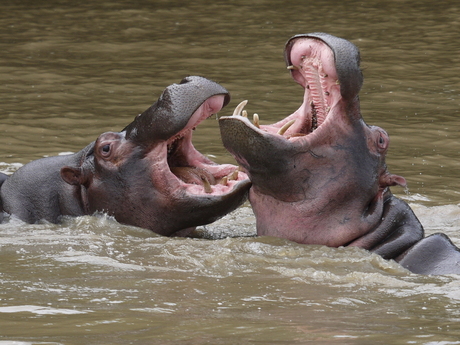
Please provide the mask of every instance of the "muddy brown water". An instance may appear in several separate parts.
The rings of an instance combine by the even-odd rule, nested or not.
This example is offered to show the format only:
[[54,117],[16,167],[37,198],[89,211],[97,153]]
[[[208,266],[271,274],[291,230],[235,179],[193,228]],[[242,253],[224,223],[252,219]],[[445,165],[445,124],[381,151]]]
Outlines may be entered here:
[[[293,34],[322,31],[348,39],[360,47],[365,80],[361,95],[362,112],[367,123],[383,127],[390,134],[391,142],[387,160],[391,172],[406,177],[409,189],[393,188],[394,193],[409,202],[429,233],[443,231],[460,246],[460,127],[458,119],[460,107],[460,6],[457,1],[279,1],[269,0],[243,1],[98,1],[4,1],[0,5],[0,169],[8,174],[22,164],[46,156],[78,151],[104,131],[121,129],[156,100],[163,88],[189,75],[202,75],[223,84],[232,94],[232,102],[219,115],[229,114],[242,99],[249,99],[248,112],[258,112],[262,122],[273,122],[293,112],[301,103],[303,90],[290,79],[282,58],[283,44]],[[433,277],[411,274],[395,263],[358,249],[305,246],[274,238],[254,238],[254,218],[248,204],[220,221],[200,229],[216,240],[164,238],[141,229],[121,225],[104,215],[66,219],[60,225],[44,224],[28,225],[15,220],[0,226],[0,344],[442,344],[460,344],[460,280],[457,275]],[[222,148],[216,119],[208,119],[195,131],[194,146],[220,163],[234,161]]]

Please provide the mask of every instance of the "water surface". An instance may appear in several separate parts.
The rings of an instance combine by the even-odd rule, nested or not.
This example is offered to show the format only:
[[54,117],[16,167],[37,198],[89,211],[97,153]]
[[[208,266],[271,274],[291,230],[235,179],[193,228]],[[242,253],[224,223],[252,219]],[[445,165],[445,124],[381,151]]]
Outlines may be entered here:
[[[164,88],[188,75],[201,75],[223,84],[232,94],[232,102],[219,115],[229,114],[242,99],[249,99],[248,111],[260,114],[262,123],[273,122],[295,111],[301,103],[303,90],[292,81],[282,59],[283,44],[294,34],[321,31],[348,39],[360,47],[365,81],[361,94],[362,113],[367,123],[380,126],[390,134],[391,144],[387,159],[390,172],[406,177],[410,189],[393,188],[393,192],[409,202],[429,233],[444,231],[460,246],[459,121],[460,57],[460,6],[454,1],[376,1],[280,2],[272,0],[244,1],[127,1],[75,2],[51,0],[43,3],[27,0],[2,2],[0,14],[0,169],[9,173],[31,160],[64,152],[77,152],[105,131],[119,131],[157,99]],[[235,213],[199,230],[215,240],[164,238],[141,229],[121,225],[104,215],[64,219],[63,224],[27,224],[14,220],[0,226],[0,344],[241,344],[460,344],[459,312],[460,298],[458,276],[427,277],[409,273],[395,263],[355,248],[332,248],[300,245],[279,239],[250,237],[255,233],[254,217],[246,204]],[[216,119],[207,119],[195,132],[194,145],[220,163],[234,161],[222,147]]]

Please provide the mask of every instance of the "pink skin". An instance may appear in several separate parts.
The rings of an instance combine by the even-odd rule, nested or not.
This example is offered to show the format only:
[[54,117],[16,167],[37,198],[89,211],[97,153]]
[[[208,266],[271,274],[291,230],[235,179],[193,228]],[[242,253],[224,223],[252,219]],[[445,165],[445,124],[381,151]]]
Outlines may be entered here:
[[[246,118],[236,117],[222,118],[221,128],[225,121],[241,121],[234,127],[248,126],[247,132],[254,131],[253,145],[262,151],[264,146],[273,145],[273,150],[267,149],[265,163],[261,163],[264,157],[256,157],[257,165],[238,150],[235,155],[238,161],[246,170],[253,183],[249,196],[257,221],[258,235],[275,236],[306,244],[319,244],[336,247],[345,245],[373,230],[381,220],[387,187],[394,184],[405,185],[405,180],[401,177],[389,174],[386,169],[385,156],[389,142],[388,134],[379,127],[366,125],[360,114],[358,97],[346,100],[342,97],[332,50],[321,40],[309,38],[298,38],[292,46],[290,60],[294,67],[293,77],[305,90],[303,103],[297,111],[273,125],[262,125],[258,130]],[[282,135],[276,133],[282,126],[295,118],[295,123]],[[272,162],[277,155],[285,157],[278,160],[283,166],[274,166]],[[232,152],[233,143],[225,146]],[[263,172],[264,166],[271,174]],[[235,139],[229,136],[229,140],[238,140],[235,134]]]
[[202,184],[187,183],[176,177],[171,171],[167,162],[167,154],[168,146],[180,137],[181,143],[180,149],[187,158],[188,166],[191,166],[203,169],[211,173],[217,181],[234,172],[236,167],[230,164],[224,164],[220,165],[215,163],[196,150],[192,144],[192,136],[193,130],[199,123],[213,114],[217,113],[222,107],[224,97],[220,95],[212,97],[206,101],[197,109],[184,129],[173,138],[158,144],[146,157],[152,168],[151,178],[154,185],[164,185],[164,181],[169,181],[161,190],[165,193],[173,195],[179,195],[183,193],[198,195],[223,195],[231,191],[237,183],[249,179],[245,173],[240,172],[235,180],[229,180],[226,185],[219,184],[211,185],[212,192],[208,193],[205,191]]
[[[306,88],[307,84],[310,85],[310,90],[306,90],[303,103],[299,109],[291,115],[272,125],[266,126],[261,126],[261,129],[271,134],[275,134],[283,125],[296,118],[296,122],[287,130],[285,136],[289,136],[296,133],[304,133],[311,130],[311,113],[310,100],[319,106],[317,110],[318,121],[318,125],[322,124],[327,118],[331,118],[333,113],[340,113],[344,105],[339,105],[341,98],[340,91],[340,87],[336,82],[338,78],[335,70],[333,53],[326,44],[318,40],[307,39],[299,41],[291,50],[292,62],[294,66],[306,66],[302,73],[296,70],[293,76],[297,83]],[[326,118],[326,108],[330,108],[330,111]],[[326,92],[330,95],[325,97]],[[306,80],[310,78],[310,83]],[[299,139],[292,138],[293,141]],[[304,60],[301,56],[305,56]]]

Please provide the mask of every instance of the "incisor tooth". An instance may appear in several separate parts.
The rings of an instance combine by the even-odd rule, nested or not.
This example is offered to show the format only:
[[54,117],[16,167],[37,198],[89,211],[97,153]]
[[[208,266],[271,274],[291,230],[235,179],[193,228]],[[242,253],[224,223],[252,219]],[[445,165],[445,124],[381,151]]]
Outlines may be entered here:
[[228,180],[227,176],[225,176],[220,180],[219,184],[226,186],[227,186],[228,182]]
[[235,109],[233,113],[233,116],[240,115],[241,115],[241,112],[245,106],[248,102],[249,101],[245,100],[241,102],[240,102]]
[[299,68],[299,67],[292,65],[288,66],[287,65],[287,69],[292,70],[298,70]]
[[295,120],[296,119],[294,119],[289,121],[281,127],[277,133],[277,134],[282,135],[286,132],[288,128],[289,128],[294,124]]
[[202,177],[203,186],[205,193],[212,193],[212,188],[208,180],[204,177]]
[[242,116],[246,118],[247,118],[248,114],[246,110],[243,110],[242,113],[241,117]]
[[260,128],[259,123],[259,118],[258,114],[254,114],[253,117],[253,122],[254,126],[257,126],[255,127]]

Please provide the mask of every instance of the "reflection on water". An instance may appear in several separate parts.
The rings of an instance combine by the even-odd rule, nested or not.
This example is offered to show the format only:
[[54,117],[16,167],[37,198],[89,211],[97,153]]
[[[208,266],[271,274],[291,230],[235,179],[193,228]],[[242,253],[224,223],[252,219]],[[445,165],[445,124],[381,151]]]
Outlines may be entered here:
[[[155,100],[165,87],[189,75],[202,75],[220,83],[231,92],[232,102],[221,114],[229,114],[242,99],[249,99],[248,112],[258,112],[262,123],[276,121],[297,109],[302,100],[302,90],[289,77],[282,58],[283,43],[293,34],[320,31],[347,38],[360,47],[365,80],[361,95],[362,112],[366,122],[385,128],[392,138],[387,160],[390,172],[404,176],[409,184],[409,194],[395,187],[393,192],[409,201],[429,233],[443,231],[460,245],[459,121],[460,59],[459,26],[460,8],[456,2],[375,1],[279,2],[272,0],[244,1],[137,1],[74,2],[54,0],[43,3],[24,0],[3,2],[0,6],[0,94],[3,100],[0,115],[0,170],[12,172],[21,164],[48,155],[80,150],[104,131],[121,129]],[[61,225],[27,225],[14,220],[0,226],[0,344],[16,341],[23,344],[210,343],[368,344],[372,343],[459,344],[459,282],[456,276],[423,277],[410,274],[394,263],[355,248],[337,249],[300,245],[277,239],[254,237],[254,219],[247,205],[234,214],[198,230],[215,240],[164,238],[140,229],[123,226],[103,216],[68,219]],[[197,148],[219,162],[234,162],[222,147],[216,119],[208,119],[196,131],[194,141]]]

